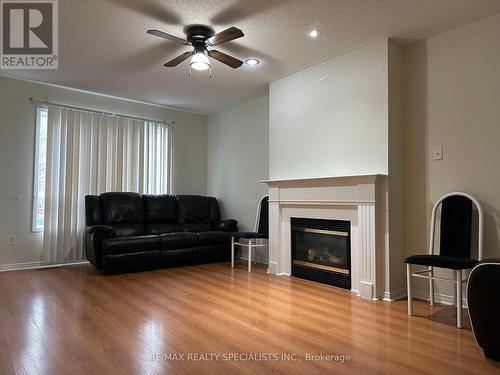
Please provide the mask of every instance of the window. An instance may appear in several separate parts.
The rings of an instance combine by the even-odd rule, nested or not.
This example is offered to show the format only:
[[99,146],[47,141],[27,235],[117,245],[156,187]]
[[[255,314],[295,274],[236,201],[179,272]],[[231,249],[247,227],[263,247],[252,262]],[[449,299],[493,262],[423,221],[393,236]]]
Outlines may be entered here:
[[[60,225],[69,215],[80,223],[83,216],[83,197],[88,194],[98,194],[108,191],[126,191],[150,194],[169,194],[171,187],[171,159],[170,128],[169,124],[72,108],[50,107],[51,118],[49,123],[47,106],[37,106],[36,111],[36,125],[32,225],[33,232],[42,232],[51,222],[44,222],[46,208]],[[50,179],[51,184],[46,187],[46,178]],[[50,206],[46,207],[46,195]],[[79,212],[69,213],[74,208]]]
[[36,107],[36,127],[35,150],[35,161],[34,184],[33,207],[33,211],[32,230],[35,232],[43,231],[44,226],[45,192],[46,168],[47,135],[47,108],[43,107]]

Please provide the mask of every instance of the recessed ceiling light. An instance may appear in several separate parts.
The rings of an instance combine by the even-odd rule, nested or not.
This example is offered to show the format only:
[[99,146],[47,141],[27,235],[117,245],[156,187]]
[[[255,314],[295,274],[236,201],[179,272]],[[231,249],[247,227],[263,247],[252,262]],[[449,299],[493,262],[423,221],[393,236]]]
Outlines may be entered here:
[[308,36],[312,38],[316,38],[320,35],[320,31],[316,29],[314,29],[308,32]]
[[261,62],[259,60],[254,58],[250,58],[250,59],[245,60],[245,63],[248,65],[257,65]]

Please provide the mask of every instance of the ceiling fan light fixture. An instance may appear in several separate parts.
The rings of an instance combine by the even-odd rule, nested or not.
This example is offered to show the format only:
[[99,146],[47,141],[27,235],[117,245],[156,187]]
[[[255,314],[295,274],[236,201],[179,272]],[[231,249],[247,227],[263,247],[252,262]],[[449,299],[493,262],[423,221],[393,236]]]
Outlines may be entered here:
[[308,32],[308,36],[313,39],[318,37],[320,34],[320,30],[316,29],[312,29],[312,30]]
[[191,68],[195,70],[202,71],[206,70],[210,68],[210,62],[207,55],[203,52],[198,52],[194,54],[193,54],[191,58],[190,65]]
[[254,66],[260,64],[260,61],[258,59],[254,58],[248,58],[250,59],[246,59],[245,62],[248,65]]

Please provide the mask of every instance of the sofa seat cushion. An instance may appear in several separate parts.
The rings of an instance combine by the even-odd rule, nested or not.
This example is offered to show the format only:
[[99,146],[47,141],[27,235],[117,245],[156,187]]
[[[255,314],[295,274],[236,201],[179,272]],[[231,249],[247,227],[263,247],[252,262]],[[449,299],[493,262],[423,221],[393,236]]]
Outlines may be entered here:
[[198,223],[192,223],[190,224],[186,224],[182,225],[183,229],[183,231],[188,232],[196,233],[210,230],[210,228],[208,224]]
[[162,243],[162,250],[166,251],[171,250],[181,249],[188,248],[194,248],[198,246],[198,237],[196,233],[182,232],[178,233],[173,233],[163,234],[160,236]]
[[106,254],[121,254],[139,252],[153,251],[157,251],[161,250],[162,246],[162,241],[160,236],[152,235],[146,236],[119,237],[108,239],[102,241],[103,253]]
[[230,244],[231,238],[231,233],[227,232],[219,231],[208,231],[204,232],[198,232],[199,244],[200,246],[217,245],[222,244],[222,245],[226,244]]
[[114,224],[108,225],[114,230],[116,237],[126,237],[141,236],[145,234],[144,225],[143,223],[130,223],[126,224]]
[[173,223],[149,223],[145,225],[146,229],[146,233],[152,235],[158,235],[167,233],[182,232],[183,232],[183,228],[181,225]]

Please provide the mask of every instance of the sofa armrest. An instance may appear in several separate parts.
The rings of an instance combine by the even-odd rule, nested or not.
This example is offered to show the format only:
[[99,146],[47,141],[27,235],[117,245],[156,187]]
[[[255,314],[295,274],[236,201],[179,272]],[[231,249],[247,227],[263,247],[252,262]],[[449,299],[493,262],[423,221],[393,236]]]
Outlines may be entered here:
[[223,220],[216,224],[215,229],[219,231],[233,232],[237,232],[238,228],[237,226],[238,222],[236,220],[232,219],[227,219],[229,220]]
[[85,251],[87,260],[97,268],[101,270],[103,262],[102,247],[102,241],[106,239],[116,237],[116,233],[112,227],[101,225],[94,225],[96,226],[87,227],[85,234]]
[[93,226],[87,227],[86,232],[88,233],[92,233],[99,232],[113,237],[116,235],[114,230],[112,227],[104,225],[95,225]]

